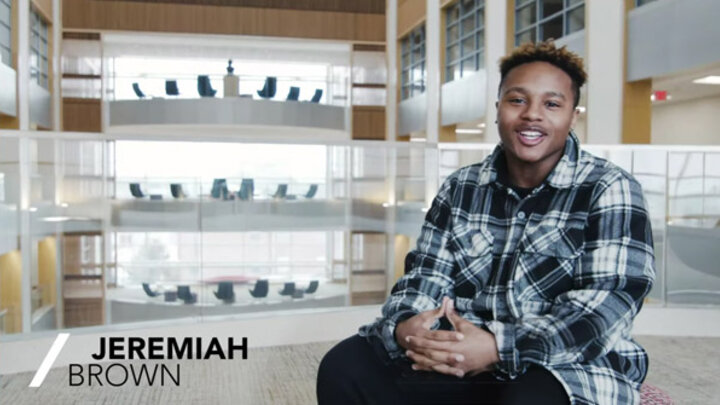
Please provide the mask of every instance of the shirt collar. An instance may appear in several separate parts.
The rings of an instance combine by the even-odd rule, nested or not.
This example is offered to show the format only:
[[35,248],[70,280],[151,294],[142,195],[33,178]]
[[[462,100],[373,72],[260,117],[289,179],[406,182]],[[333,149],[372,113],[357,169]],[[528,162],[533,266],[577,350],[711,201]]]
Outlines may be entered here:
[[[556,188],[569,188],[574,183],[580,152],[580,144],[575,134],[571,131],[566,140],[563,154],[561,158],[545,180],[544,183]],[[501,142],[495,148],[483,167],[478,180],[479,185],[483,186],[493,182],[497,182],[505,186],[509,185],[505,160],[504,149]]]

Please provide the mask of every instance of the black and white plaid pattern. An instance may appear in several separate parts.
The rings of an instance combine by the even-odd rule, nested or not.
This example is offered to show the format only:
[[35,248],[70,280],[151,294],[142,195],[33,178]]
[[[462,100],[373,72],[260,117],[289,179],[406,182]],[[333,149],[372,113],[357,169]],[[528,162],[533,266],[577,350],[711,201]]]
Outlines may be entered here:
[[397,323],[417,313],[438,307],[443,296],[451,296],[460,315],[495,334],[500,359],[495,372],[499,379],[515,379],[533,362],[551,371],[564,386],[573,404],[630,404],[639,402],[639,388],[647,373],[648,357],[642,347],[631,338],[632,323],[652,285],[655,275],[651,227],[641,187],[631,175],[607,161],[581,150],[575,134],[570,134],[561,159],[546,180],[523,199],[507,186],[503,150],[499,145],[485,161],[459,169],[444,182],[427,214],[416,248],[406,256],[406,275],[399,279],[382,309],[382,318],[360,329],[361,336],[379,336],[392,359],[405,355],[394,340],[394,330]]

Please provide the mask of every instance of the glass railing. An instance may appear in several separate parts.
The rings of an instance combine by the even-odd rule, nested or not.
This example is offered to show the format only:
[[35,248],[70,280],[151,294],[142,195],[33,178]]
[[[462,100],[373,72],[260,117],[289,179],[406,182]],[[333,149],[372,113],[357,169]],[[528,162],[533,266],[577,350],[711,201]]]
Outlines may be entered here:
[[[434,188],[458,168],[481,161],[492,151],[494,145],[442,144],[438,147],[417,143],[356,141],[316,144],[225,142],[162,143],[148,134],[146,141],[127,140],[109,135],[0,131],[0,194],[0,309],[3,334],[186,318],[201,319],[254,312],[381,303],[403,268],[403,257],[415,244]],[[720,277],[717,270],[720,232],[720,148],[665,147],[628,145],[587,148],[633,174],[644,188],[652,222],[658,275],[648,302],[660,305],[720,305]],[[30,286],[22,285],[21,271],[31,271]]]

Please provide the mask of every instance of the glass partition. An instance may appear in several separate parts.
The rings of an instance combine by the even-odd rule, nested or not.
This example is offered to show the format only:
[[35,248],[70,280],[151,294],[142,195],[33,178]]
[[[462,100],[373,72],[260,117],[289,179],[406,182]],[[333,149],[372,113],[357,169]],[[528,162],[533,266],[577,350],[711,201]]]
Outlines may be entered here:
[[[108,136],[0,131],[0,334],[190,318],[203,319],[254,312],[382,303],[396,278],[404,272],[404,256],[415,245],[429,202],[427,184],[440,184],[457,168],[479,162],[491,153],[495,145],[441,144],[437,149],[421,143],[354,141],[326,144],[256,143],[244,141],[171,142],[154,139],[128,140]],[[717,247],[720,243],[720,150],[708,148],[617,146],[592,146],[587,148],[632,173],[643,187],[651,218],[656,251],[657,279],[648,301],[652,304],[679,305],[720,305]],[[26,268],[30,275],[27,286],[22,275]]]

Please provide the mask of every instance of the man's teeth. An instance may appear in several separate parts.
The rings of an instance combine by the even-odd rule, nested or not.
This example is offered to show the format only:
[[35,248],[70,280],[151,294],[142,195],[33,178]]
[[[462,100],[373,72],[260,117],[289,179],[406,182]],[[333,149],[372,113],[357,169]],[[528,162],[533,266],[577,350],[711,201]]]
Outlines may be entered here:
[[528,138],[536,138],[542,136],[542,133],[537,131],[521,131],[520,134],[525,137]]

